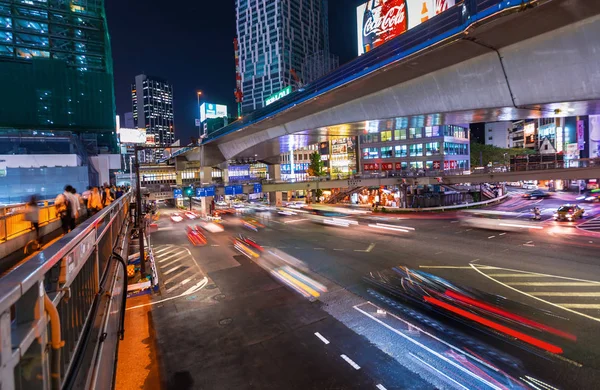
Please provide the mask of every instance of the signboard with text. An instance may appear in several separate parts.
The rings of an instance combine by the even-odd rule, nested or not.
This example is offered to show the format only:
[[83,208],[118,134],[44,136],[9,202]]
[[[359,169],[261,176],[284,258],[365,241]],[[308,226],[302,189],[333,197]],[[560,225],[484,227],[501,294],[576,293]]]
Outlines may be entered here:
[[196,197],[214,197],[215,195],[215,187],[213,186],[209,187],[204,187],[196,188]]
[[234,185],[230,186],[225,186],[225,195],[231,195],[231,196],[243,194],[243,186],[241,185]]
[[227,105],[222,105],[210,103],[203,103],[200,107],[200,121],[203,122],[207,119],[212,119],[216,118],[227,117],[228,113],[227,112]]
[[433,17],[447,10],[456,4],[456,0],[388,0],[385,2],[371,0],[357,7],[357,21],[358,55],[361,55],[373,49],[415,27]]
[[173,197],[176,198],[183,198],[183,193],[182,189],[174,189],[173,192]]
[[260,183],[255,183],[254,186],[253,191],[255,194],[262,193],[262,184]]
[[278,100],[279,100],[288,95],[292,93],[292,88],[291,86],[287,86],[281,90],[269,96],[265,99],[265,106],[267,106],[273,103]]
[[120,143],[142,144],[146,143],[146,129],[140,128],[141,129],[125,128],[120,128],[118,131],[119,139]]

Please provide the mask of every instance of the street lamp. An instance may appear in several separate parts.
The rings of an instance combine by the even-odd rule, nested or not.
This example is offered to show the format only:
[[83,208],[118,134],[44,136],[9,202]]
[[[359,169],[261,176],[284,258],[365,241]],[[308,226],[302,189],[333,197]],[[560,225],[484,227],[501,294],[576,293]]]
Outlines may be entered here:
[[202,131],[201,126],[202,126],[201,121],[201,117],[200,98],[202,94],[202,92],[201,91],[197,91],[197,100],[199,116],[198,118],[199,136],[199,140],[202,136],[201,131]]

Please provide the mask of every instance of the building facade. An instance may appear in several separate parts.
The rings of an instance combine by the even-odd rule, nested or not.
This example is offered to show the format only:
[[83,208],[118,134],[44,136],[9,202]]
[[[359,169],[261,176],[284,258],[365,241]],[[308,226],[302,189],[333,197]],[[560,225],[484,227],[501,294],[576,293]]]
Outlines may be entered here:
[[[148,146],[157,146],[166,147],[175,142],[174,127],[173,92],[173,87],[167,80],[142,74],[135,77],[135,83],[131,86],[134,127],[141,128],[146,130]],[[159,149],[153,154],[161,159],[163,151]]]
[[236,14],[240,72],[243,96],[242,113],[247,113],[264,106],[266,98],[288,86],[297,85],[298,80],[302,79],[301,70],[305,58],[310,54],[329,49],[325,43],[328,37],[326,16],[327,0],[236,0]]
[[365,135],[360,136],[361,158],[361,172],[417,172],[423,170],[470,170],[470,149],[469,130],[465,127],[452,125],[413,127],[404,119],[399,118],[394,120],[366,122]]
[[26,1],[0,0],[0,84],[3,90],[11,93],[0,94],[0,127],[10,131],[16,130],[47,131],[71,131],[84,141],[90,154],[116,153],[115,118],[112,60],[103,0],[73,1]]
[[502,148],[512,148],[514,144],[513,145],[513,140],[511,135],[513,134],[513,122],[509,121],[505,121],[501,122],[491,122],[485,124],[485,144],[494,146]]

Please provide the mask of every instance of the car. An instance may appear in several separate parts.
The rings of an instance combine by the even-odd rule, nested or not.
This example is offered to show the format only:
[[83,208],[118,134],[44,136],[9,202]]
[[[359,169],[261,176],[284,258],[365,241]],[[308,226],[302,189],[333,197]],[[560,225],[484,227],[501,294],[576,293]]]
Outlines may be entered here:
[[539,189],[537,190],[530,191],[522,195],[523,198],[530,199],[535,199],[551,197],[549,193]]
[[184,219],[183,218],[179,213],[175,213],[171,215],[170,218],[173,222],[180,222]]
[[589,203],[595,203],[600,202],[600,192],[596,191],[592,190],[594,191],[588,191],[584,192],[579,196],[575,199],[578,201],[583,201]]
[[572,221],[578,218],[582,218],[584,214],[585,210],[577,205],[570,204],[566,204],[559,207],[557,211],[554,215],[554,220],[565,220]]
[[185,211],[185,216],[189,219],[193,220],[197,218],[198,216],[197,214],[191,211],[187,211],[186,213]]

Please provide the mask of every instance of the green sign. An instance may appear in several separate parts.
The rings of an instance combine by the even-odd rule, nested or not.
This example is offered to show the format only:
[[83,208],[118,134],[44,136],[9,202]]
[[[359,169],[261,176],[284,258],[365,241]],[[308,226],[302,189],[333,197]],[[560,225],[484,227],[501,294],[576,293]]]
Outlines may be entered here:
[[291,86],[287,86],[287,87],[271,95],[265,99],[265,106],[266,106],[290,94],[291,94],[292,90]]

